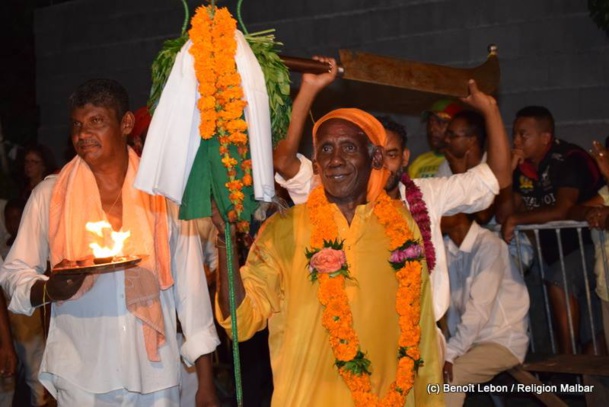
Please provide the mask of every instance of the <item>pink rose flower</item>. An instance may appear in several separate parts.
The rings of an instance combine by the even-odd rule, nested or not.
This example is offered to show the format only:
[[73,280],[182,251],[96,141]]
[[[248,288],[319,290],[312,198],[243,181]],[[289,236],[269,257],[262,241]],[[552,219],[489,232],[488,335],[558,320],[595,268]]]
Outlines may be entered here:
[[421,258],[423,253],[422,248],[419,244],[415,244],[408,246],[404,251],[404,253],[407,259],[417,259]]
[[413,260],[418,259],[422,257],[423,253],[422,247],[418,244],[412,244],[401,250],[396,250],[392,252],[390,258],[390,262],[395,263],[402,263],[408,260]]
[[406,259],[406,257],[404,255],[404,251],[402,250],[396,250],[391,253],[390,261],[393,263],[401,263],[405,261]]
[[345,253],[341,250],[337,250],[330,248],[324,248],[311,257],[310,262],[310,268],[315,269],[317,272],[326,274],[333,273],[341,269],[345,265],[346,261]]

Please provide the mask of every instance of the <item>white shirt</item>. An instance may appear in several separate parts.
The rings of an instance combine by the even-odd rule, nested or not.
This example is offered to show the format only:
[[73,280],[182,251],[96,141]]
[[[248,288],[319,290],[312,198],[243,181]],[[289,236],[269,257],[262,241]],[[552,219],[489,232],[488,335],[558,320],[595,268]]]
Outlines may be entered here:
[[500,344],[509,350],[521,363],[524,359],[528,345],[527,331],[528,327],[527,315],[529,308],[529,295],[523,280],[509,253],[507,245],[497,235],[473,222],[465,238],[458,248],[450,238],[445,237],[447,257],[449,268],[451,302],[447,316],[448,328],[451,336],[447,344],[446,361],[451,362],[466,353],[474,344],[488,342]]
[[[445,313],[448,308],[450,296],[448,274],[443,239],[440,227],[441,217],[462,212],[473,213],[487,208],[493,202],[494,196],[498,194],[499,188],[497,180],[487,164],[480,164],[463,174],[459,174],[446,178],[419,178],[413,180],[420,189],[430,217],[431,239],[435,249],[436,259],[436,265],[430,276],[432,287],[435,317],[438,321]],[[279,174],[275,174],[275,179],[282,187],[286,188],[295,204],[305,203],[313,184],[319,182],[317,177],[313,176],[312,161],[299,154],[301,165],[298,173],[292,178],[286,181]],[[401,197],[405,201],[405,186],[400,182],[399,187]]]
[[[171,263],[174,286],[160,292],[167,342],[159,348],[160,362],[149,362],[145,348],[141,322],[126,309],[125,298],[124,271],[100,274],[92,289],[76,300],[53,302],[49,332],[39,378],[55,398],[58,394],[54,385],[55,375],[89,393],[103,393],[119,389],[126,389],[132,392],[149,393],[175,386],[179,384],[180,352],[187,364],[192,364],[199,356],[213,352],[219,343],[215,327],[204,273],[199,236],[194,223],[177,220],[177,206],[168,204]],[[11,251],[0,271],[0,283],[12,298],[9,305],[10,311],[31,315],[34,309],[30,302],[30,290],[35,281],[47,279],[43,274],[46,269],[49,256],[48,227],[49,202],[56,177],[49,177],[35,188],[25,208],[19,232]],[[187,341],[179,350],[176,340],[176,310]]]
[[[444,160],[440,165],[436,174],[436,177],[448,177],[453,175],[452,169],[450,167],[448,160]],[[484,152],[482,157],[480,163],[486,163],[487,161],[487,152]]]

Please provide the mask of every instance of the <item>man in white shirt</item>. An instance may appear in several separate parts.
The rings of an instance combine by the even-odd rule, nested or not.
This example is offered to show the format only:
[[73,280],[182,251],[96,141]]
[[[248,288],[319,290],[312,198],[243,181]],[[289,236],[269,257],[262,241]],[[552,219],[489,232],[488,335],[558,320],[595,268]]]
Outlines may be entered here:
[[[180,353],[187,362],[196,365],[199,381],[196,406],[217,406],[211,366],[211,355],[218,343],[203,267],[200,242],[195,224],[177,220],[177,207],[166,202],[164,198],[151,196],[132,187],[140,158],[126,145],[126,137],[133,127],[134,117],[129,110],[127,91],[113,80],[95,79],[80,85],[70,98],[71,122],[71,138],[78,155],[56,176],[48,177],[35,188],[26,206],[19,232],[11,251],[0,271],[0,283],[11,296],[10,310],[30,315],[42,303],[52,302],[52,311],[47,343],[40,372],[40,379],[61,406],[114,405],[137,406],[179,406]],[[114,231],[131,231],[122,254],[145,255],[136,267],[98,275],[70,274],[51,272],[50,277],[44,275],[49,258],[52,265],[65,264],[73,265],[90,254],[89,242],[96,237],[85,232],[85,223],[101,219],[108,221]],[[176,342],[176,313],[180,320],[186,341],[180,350]]]
[[[509,144],[498,108],[493,98],[480,92],[474,83],[470,83],[470,96],[462,101],[481,111],[486,120],[486,127],[489,140],[488,152],[489,162],[475,167],[465,173],[448,178],[421,178],[413,180],[415,185],[419,188],[428,213],[430,222],[431,240],[435,249],[436,264],[432,271],[430,266],[435,317],[438,321],[448,309],[449,295],[449,286],[440,222],[441,216],[464,212],[472,213],[487,208],[501,189],[511,184],[511,159],[509,153]],[[287,189],[295,204],[306,202],[309,192],[318,181],[314,174],[313,163],[307,158],[297,153],[308,113],[317,94],[335,79],[337,68],[333,58],[316,58],[331,65],[330,72],[320,75],[304,74],[300,90],[294,101],[290,125],[286,139],[279,142],[274,152],[275,178],[279,185]],[[389,196],[407,201],[408,193],[404,184],[399,181],[403,175],[410,155],[406,145],[405,131],[399,132],[388,128],[384,162],[393,175],[388,182],[386,189]]]
[[[488,382],[497,374],[523,362],[528,346],[528,322],[529,296],[523,280],[509,254],[507,244],[492,232],[481,227],[466,214],[442,218],[442,231],[447,235],[445,239],[450,283],[450,306],[446,315],[449,334],[444,367],[445,382],[460,386]],[[465,399],[465,392],[452,391],[444,394],[447,406],[461,406]]]

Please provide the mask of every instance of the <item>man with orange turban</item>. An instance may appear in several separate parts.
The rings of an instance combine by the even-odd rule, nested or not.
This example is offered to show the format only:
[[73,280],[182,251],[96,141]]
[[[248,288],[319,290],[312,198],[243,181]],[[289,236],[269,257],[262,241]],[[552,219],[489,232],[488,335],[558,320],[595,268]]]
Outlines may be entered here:
[[[313,129],[315,150],[314,171],[319,174],[322,185],[313,190],[307,204],[295,206],[282,215],[270,218],[256,240],[245,265],[234,279],[237,314],[238,340],[246,340],[267,325],[274,380],[273,406],[308,406],[312,405],[367,406],[382,401],[388,405],[443,405],[443,396],[428,392],[428,384],[442,382],[427,266],[424,261],[421,234],[410,214],[400,202],[390,199],[384,190],[389,174],[383,165],[382,145],[386,136],[382,125],[372,115],[357,109],[338,109],[321,118]],[[228,303],[229,296],[226,257],[226,239],[234,239],[234,235],[225,236],[222,219],[216,211],[212,219],[220,231],[217,241],[219,252],[218,294],[216,304],[216,315],[223,327],[232,335]]]

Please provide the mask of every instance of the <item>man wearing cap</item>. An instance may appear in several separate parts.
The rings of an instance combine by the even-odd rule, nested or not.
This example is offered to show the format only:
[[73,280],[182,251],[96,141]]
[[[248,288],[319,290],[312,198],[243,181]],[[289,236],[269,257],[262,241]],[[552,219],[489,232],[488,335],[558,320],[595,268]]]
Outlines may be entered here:
[[[372,116],[358,109],[338,109],[321,118],[314,127],[315,172],[319,174],[322,185],[314,189],[306,204],[293,207],[282,216],[275,216],[269,219],[253,245],[246,264],[234,278],[239,340],[245,340],[268,325],[274,383],[273,406],[331,406],[372,405],[380,399],[389,405],[444,405],[442,396],[428,391],[427,385],[441,383],[441,362],[438,357],[429,279],[418,227],[407,210],[383,192],[389,173],[383,166],[382,146],[386,136],[383,126]],[[224,236],[223,219],[215,212],[213,218],[218,229],[219,269],[216,314],[222,326],[230,332],[226,254],[226,240],[235,236]]]
[[438,101],[432,105],[431,109],[423,113],[422,118],[426,122],[427,140],[431,150],[418,156],[410,165],[408,172],[411,178],[428,178],[436,176],[440,166],[444,161],[444,156],[442,150],[444,146],[444,138],[448,125],[451,120],[462,108],[459,104],[451,100],[444,99]]

